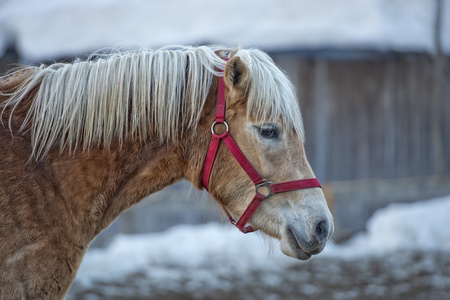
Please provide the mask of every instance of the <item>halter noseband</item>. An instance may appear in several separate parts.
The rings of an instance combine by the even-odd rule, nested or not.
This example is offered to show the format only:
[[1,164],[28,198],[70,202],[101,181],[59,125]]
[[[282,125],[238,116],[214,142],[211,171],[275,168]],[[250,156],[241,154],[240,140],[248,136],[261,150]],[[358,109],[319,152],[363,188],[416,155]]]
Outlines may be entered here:
[[[242,215],[237,222],[236,222],[223,204],[222,207],[227,215],[231,223],[237,227],[241,232],[246,233],[252,232],[256,230],[250,226],[245,226],[256,211],[264,199],[269,197],[274,194],[289,191],[308,188],[321,187],[320,182],[315,178],[278,183],[275,184],[265,179],[262,179],[260,175],[247,159],[235,142],[229,133],[229,127],[225,120],[225,108],[226,104],[225,93],[226,88],[223,77],[219,77],[219,82],[215,120],[211,126],[212,136],[201,174],[201,182],[204,188],[208,190],[209,181],[211,172],[218,149],[221,139],[225,144],[237,161],[253,182],[255,186],[255,190],[256,194]],[[217,134],[214,130],[216,124],[224,124],[227,129],[221,134]],[[260,193],[261,187],[266,187],[268,193]]]

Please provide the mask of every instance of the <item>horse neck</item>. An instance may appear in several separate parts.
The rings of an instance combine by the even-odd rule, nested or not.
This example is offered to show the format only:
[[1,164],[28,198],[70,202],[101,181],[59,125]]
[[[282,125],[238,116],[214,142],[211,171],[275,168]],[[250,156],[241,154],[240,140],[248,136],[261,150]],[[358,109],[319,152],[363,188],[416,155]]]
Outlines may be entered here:
[[[61,154],[58,147],[54,147],[35,167],[29,167],[30,173],[40,174],[32,177],[48,180],[56,187],[57,193],[55,201],[64,202],[71,211],[67,212],[67,216],[73,219],[66,222],[80,225],[79,229],[84,240],[88,243],[102,230],[108,226],[122,212],[145,197],[183,178],[192,182],[194,186],[201,189],[200,174],[209,141],[208,132],[214,117],[215,101],[218,80],[214,79],[212,84],[211,91],[203,108],[199,124],[195,130],[184,131],[177,142],[161,144],[159,139],[152,143],[152,139],[144,143],[132,141],[125,142],[121,145],[111,145],[107,150],[94,148],[84,152],[77,150],[74,154],[66,150]],[[14,138],[14,147],[5,149],[16,157],[15,161],[24,165],[29,164],[30,152],[30,133],[27,131]],[[10,123],[12,132],[17,134],[31,102],[27,99],[17,108],[10,121],[8,110],[3,116],[4,125]],[[9,130],[3,126],[5,140],[8,135]]]
[[88,152],[72,155],[57,155],[52,157],[51,153],[43,162],[51,169],[60,193],[73,209],[73,216],[78,217],[77,223],[83,225],[81,229],[84,233],[89,242],[102,230],[108,226],[125,210],[145,197],[181,179],[185,168],[185,164],[178,150],[178,145],[159,145],[150,143],[141,147],[133,145],[123,145],[119,148],[106,150],[92,149]]
[[195,130],[184,131],[178,141],[161,144],[158,139],[141,144],[137,142],[129,141],[120,146],[113,145],[107,150],[93,148],[86,152],[71,155],[67,153],[60,154],[57,148],[43,161],[51,166],[62,195],[70,201],[74,200],[87,221],[88,238],[91,239],[102,230],[110,225],[121,213],[147,196],[182,179],[189,180],[196,188],[201,189],[200,176],[210,137],[210,127],[214,118],[216,82],[214,82],[209,96],[204,106],[199,124]]

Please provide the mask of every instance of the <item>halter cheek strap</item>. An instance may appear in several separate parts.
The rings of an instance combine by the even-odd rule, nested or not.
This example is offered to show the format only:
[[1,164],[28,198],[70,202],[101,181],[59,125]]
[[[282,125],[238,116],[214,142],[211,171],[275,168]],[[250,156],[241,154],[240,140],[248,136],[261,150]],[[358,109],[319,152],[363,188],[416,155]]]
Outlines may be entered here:
[[[229,133],[229,127],[225,120],[225,109],[226,105],[225,92],[226,87],[223,77],[219,77],[219,82],[217,100],[215,122],[211,125],[212,136],[202,171],[201,178],[201,182],[204,188],[208,190],[211,173],[215,158],[217,154],[218,149],[221,139],[223,141],[231,153],[255,185],[255,190],[256,194],[246,209],[237,222],[233,218],[230,213],[223,204],[222,207],[227,215],[231,223],[244,233],[252,232],[256,229],[246,225],[258,208],[264,199],[269,197],[274,194],[293,190],[317,187],[321,187],[320,182],[315,178],[278,183],[275,184],[265,179],[263,179],[241,151],[232,137]],[[226,127],[226,131],[220,134],[215,133],[215,126],[218,124],[224,124]],[[260,191],[262,187],[265,187],[266,193]]]

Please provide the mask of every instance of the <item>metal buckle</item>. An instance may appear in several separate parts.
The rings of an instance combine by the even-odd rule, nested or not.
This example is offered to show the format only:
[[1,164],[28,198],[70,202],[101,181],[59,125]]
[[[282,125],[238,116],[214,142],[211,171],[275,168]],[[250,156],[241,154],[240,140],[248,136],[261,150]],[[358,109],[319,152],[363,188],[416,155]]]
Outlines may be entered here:
[[216,134],[214,130],[214,126],[217,124],[224,124],[226,126],[226,130],[224,131],[228,132],[229,131],[229,127],[227,123],[225,121],[220,123],[216,123],[216,121],[214,121],[211,127],[211,130],[212,134]]
[[[265,179],[263,179],[263,182],[255,186],[256,192],[264,196],[264,198],[267,198],[274,194],[272,191],[271,186],[273,183]],[[267,187],[268,191],[268,193],[266,194],[259,192],[259,188],[262,187]]]

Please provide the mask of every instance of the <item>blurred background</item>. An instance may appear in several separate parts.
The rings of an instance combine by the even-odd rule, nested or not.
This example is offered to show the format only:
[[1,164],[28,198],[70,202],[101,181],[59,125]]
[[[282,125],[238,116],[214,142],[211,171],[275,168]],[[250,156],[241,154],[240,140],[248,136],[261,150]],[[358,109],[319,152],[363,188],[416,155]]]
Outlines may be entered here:
[[257,235],[245,236],[226,225],[220,211],[204,192],[195,191],[188,182],[181,182],[149,197],[125,213],[93,242],[67,299],[397,299],[450,299],[450,176],[450,15],[450,3],[446,0],[315,0],[233,0],[223,1],[191,0],[0,0],[0,75],[19,64],[47,64],[85,56],[99,49],[115,47],[130,49],[178,44],[190,45],[219,44],[259,48],[269,53],[295,84],[305,123],[307,156],[318,178],[324,185],[324,191],[335,219],[336,231],[333,241],[324,253],[305,263],[282,257],[276,243]]

